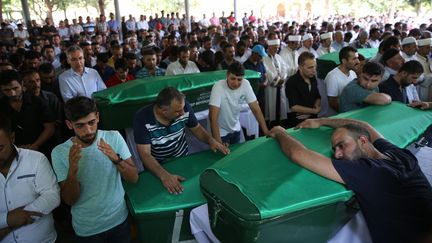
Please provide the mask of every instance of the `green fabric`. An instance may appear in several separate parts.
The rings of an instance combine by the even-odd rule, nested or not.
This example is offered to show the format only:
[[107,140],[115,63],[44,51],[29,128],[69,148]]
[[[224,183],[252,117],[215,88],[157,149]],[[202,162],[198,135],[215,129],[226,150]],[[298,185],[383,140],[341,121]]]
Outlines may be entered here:
[[[172,76],[162,76],[140,79],[128,82],[94,93],[93,97],[96,101],[101,117],[101,127],[105,129],[119,129],[131,127],[133,122],[133,118],[136,111],[144,106],[149,104],[154,101],[160,91],[168,86],[175,87],[186,95],[187,99],[191,104],[192,108],[196,111],[204,110],[208,108],[208,104],[210,96],[211,89],[214,83],[222,79],[226,79],[226,69],[221,71],[207,72],[192,74],[188,74]],[[258,85],[260,78],[260,73],[246,69],[244,78],[249,80],[255,91],[257,91]]]
[[[317,74],[319,78],[323,79],[326,77],[327,73],[340,64],[339,59],[339,52],[331,52],[333,53],[326,54],[322,56],[317,59]],[[367,60],[371,59],[372,58],[377,54],[378,50],[377,48],[364,48],[362,49],[358,49],[358,53],[362,54],[366,59]]]
[[199,153],[188,156],[175,159],[168,162],[163,165],[165,169],[171,173],[187,178],[182,184],[185,188],[183,193],[179,195],[171,195],[163,186],[159,179],[146,170],[139,175],[139,180],[136,184],[124,182],[123,184],[130,212],[135,216],[140,216],[155,213],[174,211],[187,208],[199,206],[206,202],[200,191],[199,184],[199,176],[204,170],[223,156],[222,154],[209,151]]
[[[217,173],[226,181],[238,187],[241,192],[259,209],[262,219],[268,218],[312,207],[331,203],[337,201],[347,200],[351,194],[344,186],[317,175],[289,161],[282,152],[274,139],[260,138],[240,147],[228,156],[223,158],[209,168]],[[404,147],[413,142],[432,123],[432,113],[410,108],[403,104],[395,102],[387,106],[372,106],[338,115],[341,118],[352,118],[367,121],[387,138],[391,142],[400,147]],[[295,130],[289,129],[288,132],[307,147],[326,156],[332,156],[330,138],[333,129],[325,127],[318,129],[307,129]]]

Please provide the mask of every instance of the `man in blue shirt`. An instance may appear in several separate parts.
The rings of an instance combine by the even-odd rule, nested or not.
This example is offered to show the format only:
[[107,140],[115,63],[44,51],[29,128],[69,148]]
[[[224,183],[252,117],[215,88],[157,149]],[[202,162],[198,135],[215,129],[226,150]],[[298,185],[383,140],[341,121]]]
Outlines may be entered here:
[[225,154],[229,154],[229,149],[211,137],[201,125],[197,121],[194,112],[182,93],[175,88],[169,87],[162,90],[159,94],[154,104],[145,107],[139,110],[135,115],[133,129],[134,127],[134,138],[140,158],[146,168],[159,178],[166,189],[172,194],[180,194],[184,189],[180,182],[185,180],[182,176],[169,173],[159,164],[170,158],[180,157],[188,154],[188,146],[186,142],[185,127],[188,127],[193,134],[201,141],[208,144],[213,151],[219,151]]
[[60,92],[62,96],[64,102],[76,96],[85,96],[90,98],[93,93],[101,90],[106,89],[106,85],[105,85],[97,71],[91,68],[85,67],[84,64],[85,60],[84,59],[83,50],[78,46],[70,46],[66,52],[67,56],[67,60],[71,67],[70,69],[65,71],[59,77],[59,82]]
[[62,198],[71,208],[73,227],[78,237],[78,242],[130,242],[130,228],[127,220],[128,212],[125,200],[121,179],[133,183],[138,180],[138,172],[131,158],[131,154],[124,140],[119,132],[98,130],[99,115],[95,102],[89,98],[80,96],[68,100],[64,106],[67,127],[74,131],[75,136],[55,148],[52,152],[53,167],[60,185]]

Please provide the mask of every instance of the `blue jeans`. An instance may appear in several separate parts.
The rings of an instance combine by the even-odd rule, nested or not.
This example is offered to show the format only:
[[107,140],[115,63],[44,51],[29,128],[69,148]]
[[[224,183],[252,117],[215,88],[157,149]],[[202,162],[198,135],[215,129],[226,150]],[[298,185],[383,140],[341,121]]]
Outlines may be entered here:
[[77,236],[77,242],[82,243],[130,243],[131,239],[130,234],[130,226],[127,218],[124,222],[104,232],[90,236],[84,237]]
[[227,143],[231,145],[234,144],[236,144],[240,142],[240,131],[235,131],[237,132],[230,133],[222,137],[221,138],[221,139],[223,143]]

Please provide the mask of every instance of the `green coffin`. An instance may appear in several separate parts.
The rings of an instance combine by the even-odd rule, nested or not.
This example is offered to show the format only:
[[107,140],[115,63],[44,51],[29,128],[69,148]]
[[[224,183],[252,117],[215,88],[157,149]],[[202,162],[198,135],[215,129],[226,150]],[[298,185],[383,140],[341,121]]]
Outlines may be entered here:
[[[167,87],[175,87],[186,95],[187,99],[190,103],[196,112],[207,109],[210,96],[211,89],[214,83],[218,81],[226,78],[226,69],[221,71],[207,72],[192,74],[188,74],[172,76],[162,76],[143,79],[139,79],[122,84],[94,93],[93,97],[96,101],[101,117],[101,128],[108,129],[119,129],[132,127],[133,119],[135,112],[144,106],[149,104],[154,101],[161,90]],[[260,73],[250,70],[246,70],[244,78],[250,81],[250,82],[256,93],[260,77]]]
[[[201,188],[208,201],[209,207],[209,214],[214,233],[224,242],[306,242],[326,242],[345,219],[349,218],[349,212],[340,207],[353,195],[343,185],[326,179],[291,162],[281,151],[276,141],[272,139],[260,138],[243,145],[231,154],[223,158],[214,164],[203,173],[200,178]],[[410,108],[403,104],[395,102],[387,106],[371,106],[363,109],[341,114],[337,117],[357,119],[367,121],[379,131],[390,141],[400,147],[405,147],[417,139],[432,122],[432,112],[426,112]],[[324,127],[317,129],[287,130],[290,134],[310,149],[327,156],[332,156],[330,139],[333,129]],[[280,234],[286,237],[274,239],[274,228],[279,228]],[[236,229],[228,233],[229,229]]]
[[[329,237],[329,230],[334,230],[347,221],[347,216],[353,214],[343,205],[353,194],[340,184],[324,178],[300,167],[290,161],[284,156],[275,140],[263,137],[231,147],[231,153],[227,156],[207,151],[172,160],[163,165],[169,172],[188,178],[181,184],[186,188],[181,195],[170,195],[155,176],[148,172],[141,173],[137,184],[124,183],[128,206],[137,226],[140,242],[171,242],[176,214],[180,210],[184,210],[184,217],[182,222],[187,232],[181,232],[180,238],[187,239],[191,237],[188,227],[188,212],[195,207],[209,201],[209,214],[213,225],[217,210],[226,209],[230,211],[231,219],[235,218],[237,233],[245,231],[258,242],[264,242],[275,238],[257,238],[257,233],[261,234],[262,227],[266,228],[266,232],[275,236],[282,235],[287,228],[278,223],[289,223],[289,229],[306,230],[314,226],[322,227],[319,235],[309,235],[316,237]],[[348,117],[368,121],[390,141],[401,147],[407,146],[422,134],[432,121],[432,112],[422,111],[410,108],[403,104],[395,102],[387,106],[373,106],[338,115],[341,117]],[[301,141],[309,148],[331,157],[330,137],[332,130],[328,128],[314,129],[288,130],[289,133]],[[278,243],[291,239],[302,239],[308,234],[284,234],[288,237]],[[222,230],[222,234],[228,235],[228,231]],[[219,209],[212,205],[222,205]],[[320,218],[318,222],[311,217]],[[214,233],[219,232],[217,226]],[[201,191],[207,196],[202,196]]]
[[[339,52],[334,52],[322,56],[317,59],[317,76],[321,79],[325,79],[327,73],[339,65]],[[377,54],[378,50],[377,48],[365,48],[363,49],[358,49],[358,52],[361,54],[368,60],[372,58]]]

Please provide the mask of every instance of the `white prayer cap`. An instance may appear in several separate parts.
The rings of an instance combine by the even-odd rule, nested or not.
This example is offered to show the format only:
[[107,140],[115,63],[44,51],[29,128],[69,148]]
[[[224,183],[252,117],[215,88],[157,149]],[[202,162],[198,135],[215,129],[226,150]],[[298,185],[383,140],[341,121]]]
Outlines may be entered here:
[[432,46],[432,38],[427,38],[425,39],[421,39],[417,41],[417,45],[420,46]]
[[280,45],[280,40],[278,39],[274,39],[272,40],[268,40],[267,43],[269,46],[276,45]]
[[415,38],[413,37],[407,37],[403,39],[401,44],[402,46],[410,44],[417,44],[417,42]]
[[302,40],[303,41],[310,40],[308,39],[313,39],[313,38],[312,34],[308,33],[307,33],[303,35]]
[[301,36],[299,35],[289,35],[288,37],[288,41],[299,42],[301,41]]
[[327,39],[332,39],[332,32],[327,32],[322,34],[321,33],[320,37],[322,40]]

